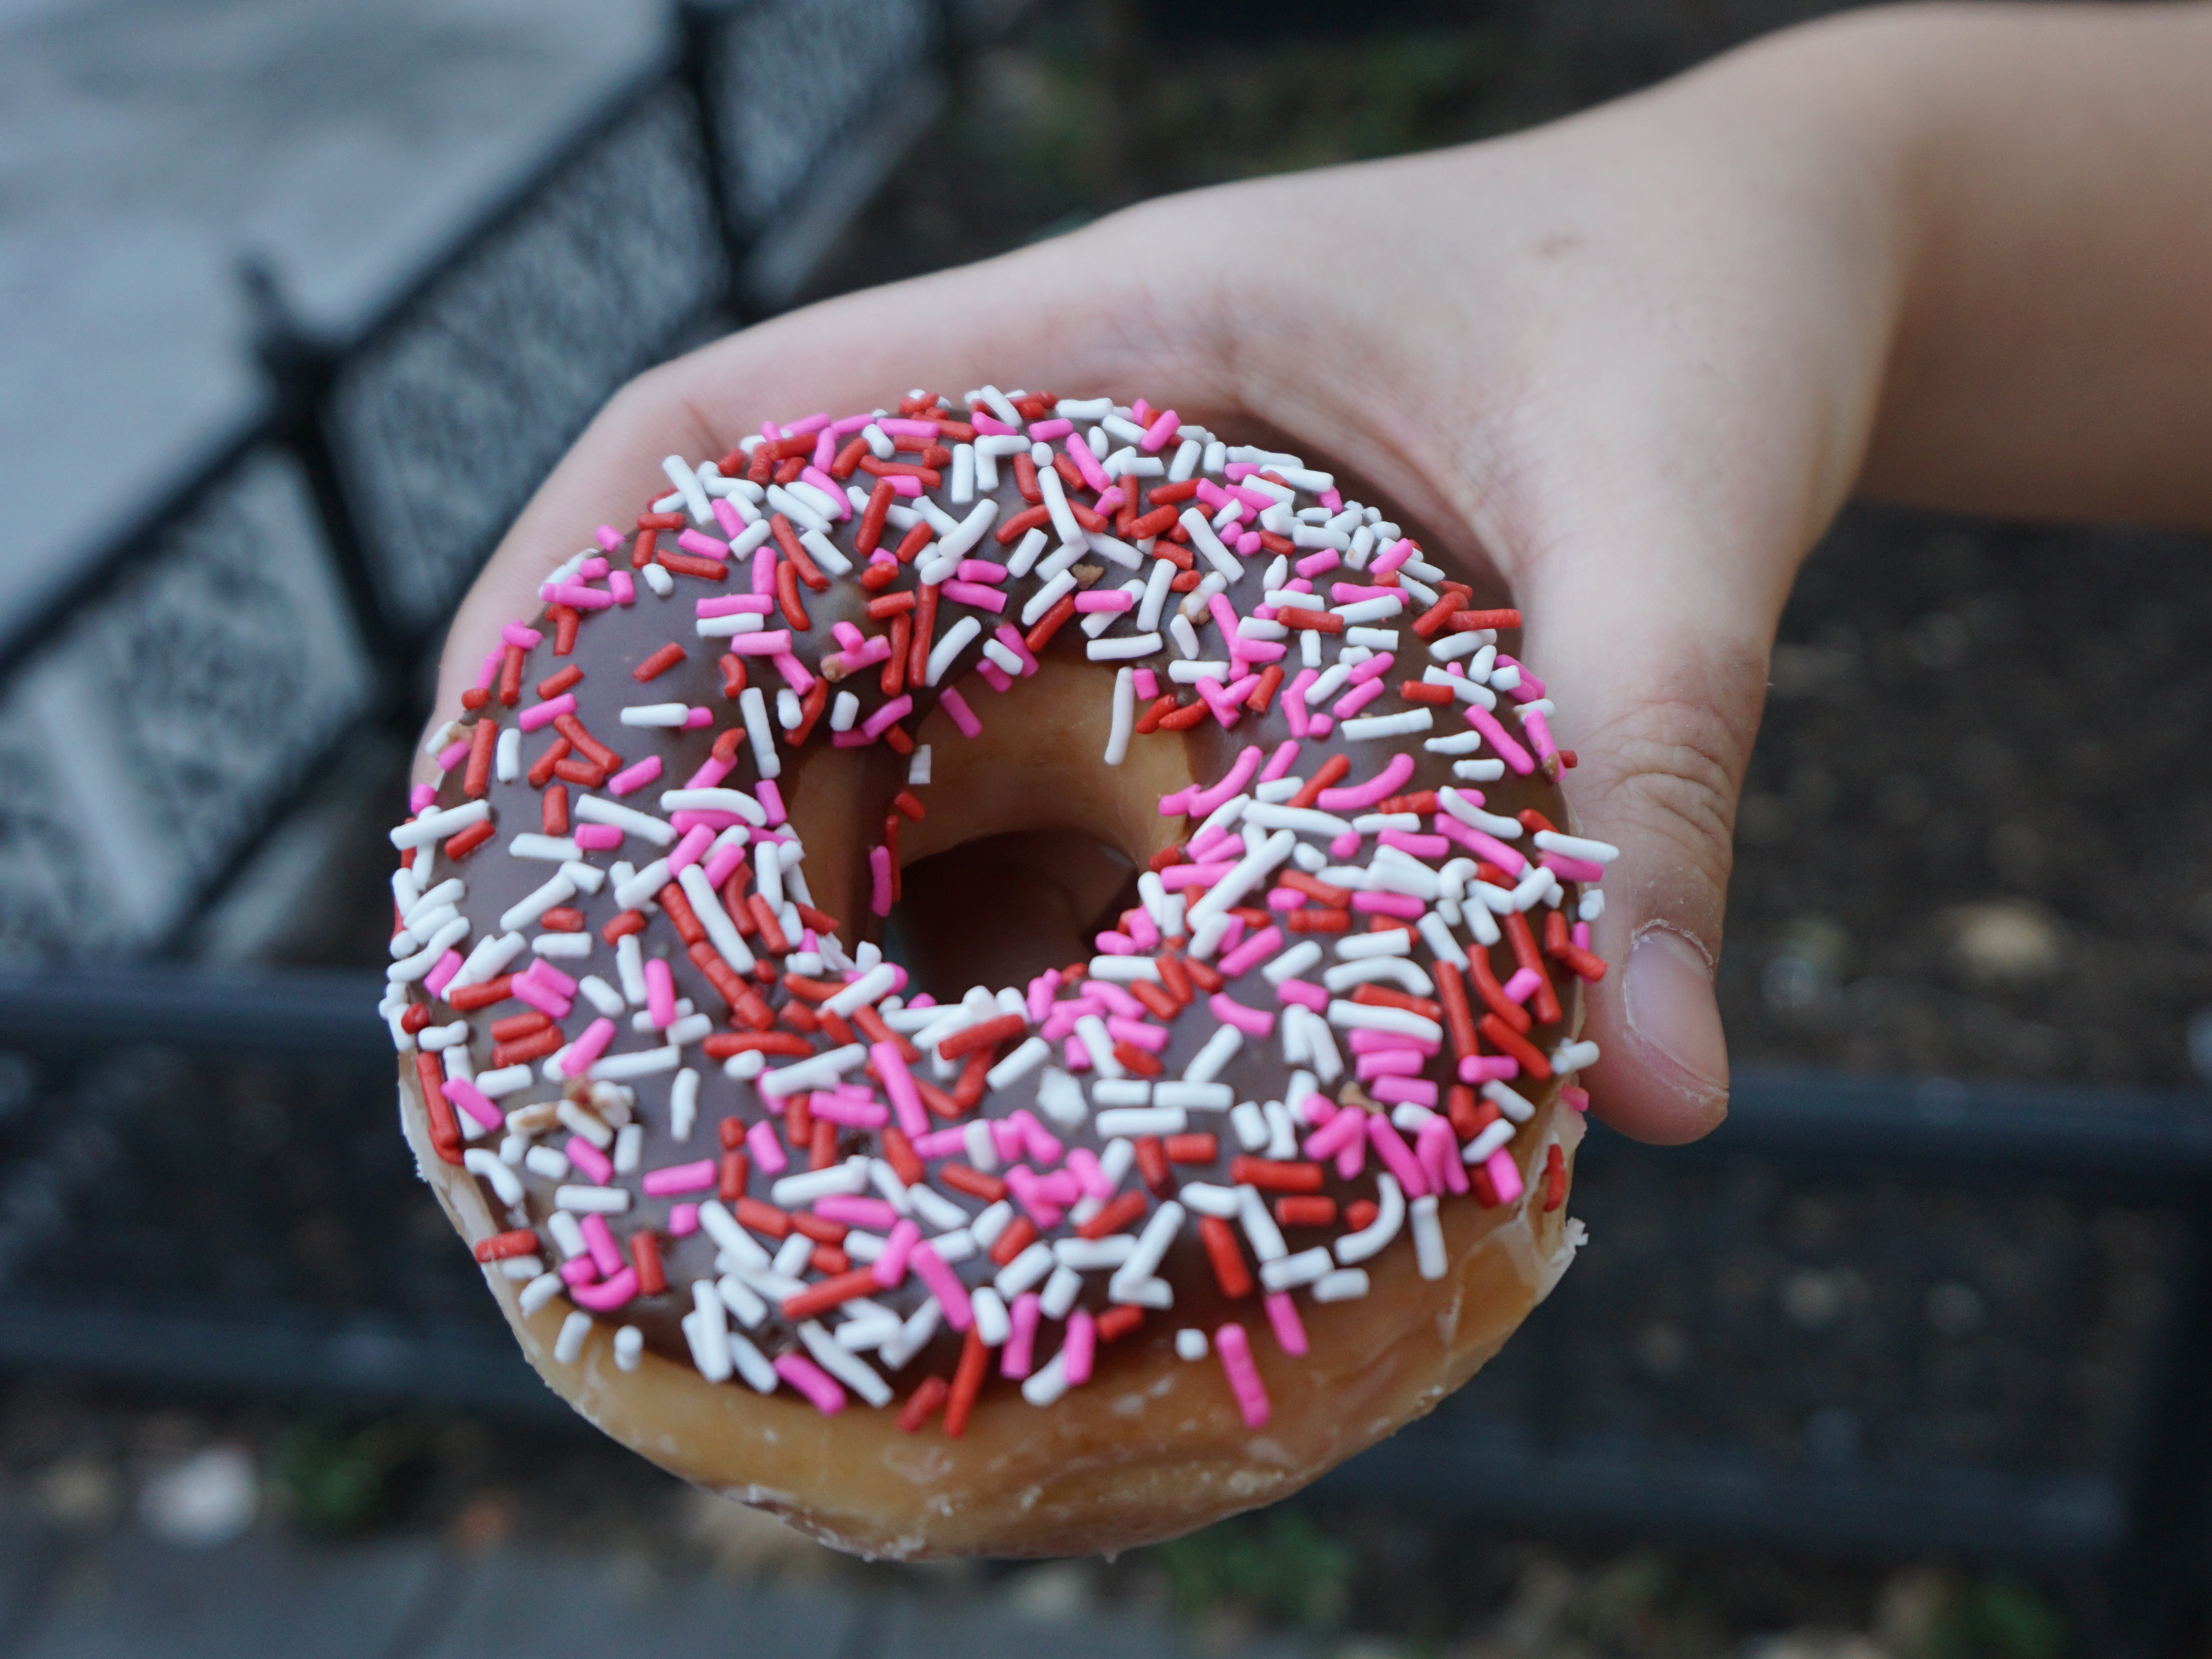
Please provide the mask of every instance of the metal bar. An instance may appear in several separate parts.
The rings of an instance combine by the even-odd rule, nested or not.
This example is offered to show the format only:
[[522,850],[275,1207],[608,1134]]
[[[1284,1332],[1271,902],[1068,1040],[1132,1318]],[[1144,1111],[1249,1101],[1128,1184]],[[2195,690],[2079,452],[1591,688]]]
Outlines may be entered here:
[[1981,1469],[1918,1466],[1874,1474],[1784,1469],[1730,1452],[1693,1455],[1634,1444],[1540,1451],[1522,1434],[1502,1425],[1454,1420],[1449,1413],[1410,1427],[1324,1477],[1319,1495],[1414,1502],[1519,1528],[1615,1531],[1678,1539],[1759,1540],[1808,1548],[1887,1553],[1953,1551],[2033,1565],[2109,1556],[2124,1536],[2124,1505],[2110,1481],[2082,1476],[2024,1476]]
[[482,1410],[514,1420],[545,1425],[581,1424],[532,1371],[512,1342],[415,1334],[376,1323],[286,1322],[282,1312],[252,1320],[174,1315],[133,1309],[10,1300],[0,1303],[0,1366],[143,1383],[151,1381],[207,1391]]

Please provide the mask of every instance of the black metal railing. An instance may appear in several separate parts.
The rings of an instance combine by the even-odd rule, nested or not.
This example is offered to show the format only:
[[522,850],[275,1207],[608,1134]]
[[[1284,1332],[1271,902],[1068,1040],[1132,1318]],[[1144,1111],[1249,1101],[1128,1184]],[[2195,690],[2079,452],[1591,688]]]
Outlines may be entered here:
[[951,63],[984,27],[976,8],[925,0],[683,0],[659,58],[587,115],[563,144],[379,313],[341,338],[315,333],[294,319],[270,269],[245,266],[270,392],[265,409],[40,606],[0,630],[0,746],[12,783],[0,804],[0,957],[101,959],[172,948],[353,738],[379,721],[412,731],[428,653],[454,603],[535,485],[616,386],[697,338],[788,303],[815,261],[943,103]]

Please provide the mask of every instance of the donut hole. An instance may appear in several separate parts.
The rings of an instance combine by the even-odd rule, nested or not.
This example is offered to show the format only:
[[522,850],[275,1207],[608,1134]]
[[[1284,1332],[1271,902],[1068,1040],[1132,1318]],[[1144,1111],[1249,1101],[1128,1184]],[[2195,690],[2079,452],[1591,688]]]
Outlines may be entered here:
[[1019,987],[1043,970],[1091,958],[1097,933],[1116,925],[1119,914],[1138,903],[1137,866],[1123,850],[1079,830],[1026,830],[982,836],[908,864],[902,871],[902,895],[887,919],[885,954],[908,969],[915,992],[927,992],[943,1000],[957,1000],[970,986]]

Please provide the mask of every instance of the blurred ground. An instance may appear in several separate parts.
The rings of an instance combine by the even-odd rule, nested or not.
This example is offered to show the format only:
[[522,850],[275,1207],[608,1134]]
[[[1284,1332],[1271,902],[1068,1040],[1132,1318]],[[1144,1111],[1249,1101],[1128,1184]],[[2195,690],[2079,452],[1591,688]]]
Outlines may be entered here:
[[2065,1630],[2049,1595],[2020,1582],[1929,1566],[1809,1565],[1748,1552],[1694,1552],[1655,1544],[1568,1548],[1449,1533],[1413,1515],[1295,1503],[1111,1563],[901,1567],[855,1563],[811,1545],[764,1516],[680,1488],[628,1453],[592,1435],[513,1436],[465,1419],[388,1419],[361,1425],[232,1409],[144,1408],[52,1389],[16,1389],[0,1416],[0,1651],[34,1656],[232,1653],[257,1639],[306,1659],[331,1656],[530,1655],[538,1659],[741,1638],[748,1653],[979,1658],[1045,1651],[1072,1656],[1312,1655],[1340,1659],[1565,1659],[1724,1655],[1770,1659],[2057,1659]]

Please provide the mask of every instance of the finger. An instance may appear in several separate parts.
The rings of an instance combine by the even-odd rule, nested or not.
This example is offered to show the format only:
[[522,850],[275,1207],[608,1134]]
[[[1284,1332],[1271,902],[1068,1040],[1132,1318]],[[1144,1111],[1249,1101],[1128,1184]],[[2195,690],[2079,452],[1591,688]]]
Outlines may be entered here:
[[1594,946],[1611,969],[1588,993],[1586,1031],[1602,1055],[1588,1077],[1597,1110],[1613,1126],[1641,1139],[1674,1143],[1705,1134],[1726,1115],[1730,1066],[1712,981],[1720,952],[1735,805],[1761,709],[1778,595],[1690,537],[1653,536],[1650,520],[1610,534],[1601,517],[1589,527],[1598,546],[1537,561],[1523,586],[1528,654],[1558,704],[1557,736],[1580,760],[1564,783],[1577,831],[1620,848],[1603,882],[1604,911],[1593,925]]

